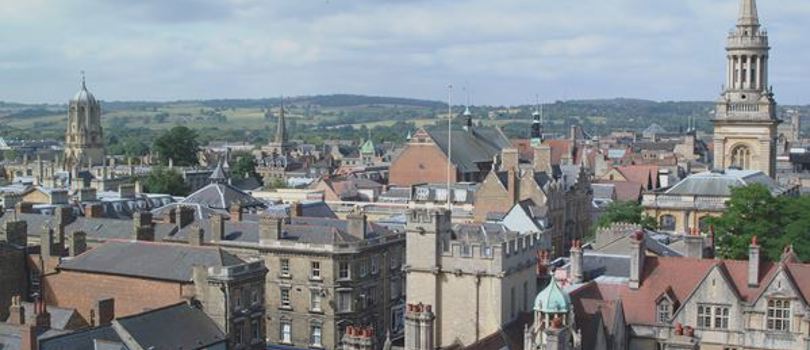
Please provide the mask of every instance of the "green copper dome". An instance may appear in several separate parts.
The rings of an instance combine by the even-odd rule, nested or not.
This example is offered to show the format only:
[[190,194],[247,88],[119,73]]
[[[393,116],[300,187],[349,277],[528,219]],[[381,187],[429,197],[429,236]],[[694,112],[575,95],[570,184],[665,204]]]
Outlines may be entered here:
[[368,140],[361,146],[360,151],[360,153],[365,154],[373,154],[376,152],[374,143],[370,140]]
[[571,308],[571,303],[569,295],[562,290],[554,279],[552,279],[551,283],[543,290],[539,293],[535,299],[534,306],[534,310],[537,311],[548,314],[553,314],[568,313]]

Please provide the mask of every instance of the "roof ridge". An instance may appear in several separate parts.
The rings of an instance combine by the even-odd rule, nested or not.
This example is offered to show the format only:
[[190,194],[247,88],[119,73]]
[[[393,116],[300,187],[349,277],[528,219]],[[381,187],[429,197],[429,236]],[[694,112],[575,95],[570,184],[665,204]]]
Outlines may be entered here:
[[174,304],[170,304],[156,308],[146,310],[140,313],[125,316],[116,318],[115,321],[125,320],[130,319],[137,317],[162,311],[176,307],[184,305],[191,307],[187,302],[183,301]]

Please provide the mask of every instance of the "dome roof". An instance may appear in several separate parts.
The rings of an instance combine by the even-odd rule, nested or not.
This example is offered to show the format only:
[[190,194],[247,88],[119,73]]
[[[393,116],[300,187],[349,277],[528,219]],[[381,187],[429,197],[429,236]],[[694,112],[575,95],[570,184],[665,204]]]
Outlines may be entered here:
[[569,295],[560,288],[555,279],[552,278],[551,283],[543,290],[539,293],[535,299],[534,306],[534,310],[538,312],[555,314],[568,313],[571,309],[571,301]]
[[87,89],[84,78],[82,78],[82,82],[81,89],[76,93],[71,101],[73,102],[88,103],[96,103],[96,100],[92,93]]

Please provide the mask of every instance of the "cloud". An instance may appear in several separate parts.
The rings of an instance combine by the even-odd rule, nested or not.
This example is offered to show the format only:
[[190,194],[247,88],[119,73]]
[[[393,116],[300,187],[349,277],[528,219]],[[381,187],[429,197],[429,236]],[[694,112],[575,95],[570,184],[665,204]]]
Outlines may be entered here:
[[[447,82],[470,86],[477,102],[495,104],[524,103],[537,93],[547,99],[615,97],[620,96],[659,99],[714,99],[723,80],[725,34],[735,23],[737,0],[685,0],[681,1],[605,0],[556,1],[550,0],[177,0],[25,0],[0,0],[0,17],[7,19],[0,37],[0,100],[63,102],[76,89],[79,70],[86,70],[96,96],[110,100],[263,97],[283,94],[360,93],[443,99]],[[810,12],[810,3],[800,0],[760,0],[759,7],[764,23],[769,27],[773,46],[771,76],[781,103],[805,102],[803,82],[810,77],[801,59],[810,53],[801,43],[810,31],[803,23]]]

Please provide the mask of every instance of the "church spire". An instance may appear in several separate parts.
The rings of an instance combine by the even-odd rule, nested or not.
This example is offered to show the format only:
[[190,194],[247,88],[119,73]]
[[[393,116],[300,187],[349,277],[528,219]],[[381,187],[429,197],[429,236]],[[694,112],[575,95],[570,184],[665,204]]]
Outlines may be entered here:
[[536,99],[538,100],[534,111],[532,114],[533,119],[531,129],[531,142],[532,146],[538,146],[543,140],[543,119],[542,106],[539,102],[539,97]]
[[280,108],[280,112],[277,125],[277,129],[275,137],[275,143],[282,145],[287,143],[287,135],[285,115],[284,104],[284,99],[285,98],[281,97]]
[[756,4],[756,0],[741,0],[740,13],[737,25],[740,26],[760,26],[757,8]]

